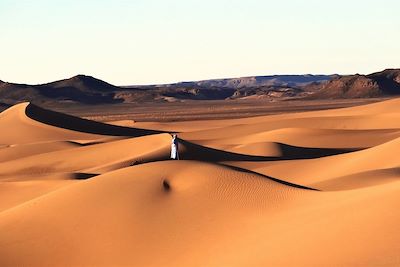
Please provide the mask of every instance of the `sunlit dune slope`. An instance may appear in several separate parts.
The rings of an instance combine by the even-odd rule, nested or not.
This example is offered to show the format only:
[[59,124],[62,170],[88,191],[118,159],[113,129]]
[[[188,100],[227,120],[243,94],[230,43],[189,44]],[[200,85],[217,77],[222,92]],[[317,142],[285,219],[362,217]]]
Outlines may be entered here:
[[[377,170],[393,169],[399,166],[400,160],[395,153],[400,147],[400,139],[396,139],[381,145],[364,150],[356,152],[315,159],[277,162],[265,165],[253,166],[252,170],[268,175],[281,178],[289,181],[306,185],[310,185],[316,183],[326,182],[331,179],[337,179],[339,177],[353,175],[361,172],[360,176],[366,175],[361,173]],[[361,185],[364,179],[358,179]]]
[[110,168],[114,165],[123,165],[125,167],[141,162],[151,161],[151,158],[162,159],[168,159],[170,137],[166,134],[160,134],[134,138],[129,138],[121,140],[104,143],[96,144],[46,153],[0,163],[0,178],[14,173],[19,175],[24,174],[28,175],[33,174],[38,174],[64,172],[83,172],[87,171],[94,172],[101,172],[101,169],[108,167]]
[[[346,191],[333,194],[301,189],[281,184],[260,176],[212,164],[186,161],[173,162],[172,161],[145,164],[116,171],[70,186],[6,211],[0,214],[0,228],[3,232],[0,238],[0,262],[4,265],[53,265],[61,262],[66,265],[125,265],[168,266],[222,266],[273,265],[306,266],[326,263],[327,259],[334,259],[336,265],[350,265],[360,263],[369,265],[392,264],[398,262],[397,250],[400,233],[396,230],[399,217],[395,211],[399,200],[400,183],[350,193]],[[380,258],[364,251],[379,253]],[[30,218],[29,223],[20,218]]]
[[0,149],[0,162],[9,161],[14,159],[18,159],[29,156],[44,153],[72,148],[80,146],[81,144],[76,142],[70,141],[51,141],[49,142],[43,142],[23,144],[19,145],[20,144],[12,145],[7,145]]
[[[207,248],[213,240],[219,243],[218,239],[230,240],[230,232],[217,226],[237,227],[236,219],[262,211],[267,212],[277,211],[295,199],[314,192],[285,185],[260,176],[208,163],[184,161],[164,161],[127,168],[90,179],[31,201],[2,213],[0,219],[0,227],[6,233],[0,237],[0,246],[3,248],[0,257],[2,264],[18,264],[31,263],[54,264],[61,261],[67,264],[123,264],[150,265],[159,264],[190,262],[192,257],[201,262],[201,250]],[[47,221],[41,246],[34,246],[36,233],[42,232],[43,220]],[[18,220],[18,216],[31,217],[29,225],[9,223]],[[28,241],[13,245],[17,232]],[[179,252],[190,248],[194,251],[186,255]],[[14,259],[13,251],[21,253],[18,261]],[[163,257],[151,257],[155,252]],[[80,248],[71,252],[72,247]],[[42,258],[48,254],[53,257]],[[199,249],[196,256],[195,248]]]

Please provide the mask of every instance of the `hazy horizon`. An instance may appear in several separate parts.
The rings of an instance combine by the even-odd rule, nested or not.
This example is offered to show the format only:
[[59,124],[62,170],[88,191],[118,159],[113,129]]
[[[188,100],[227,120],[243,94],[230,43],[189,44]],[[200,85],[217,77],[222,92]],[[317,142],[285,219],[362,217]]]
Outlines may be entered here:
[[394,0],[336,1],[297,0],[276,2],[256,0],[242,1],[195,1],[163,1],[159,0],[139,1],[51,1],[47,0],[31,1],[15,1],[5,0],[0,2],[1,57],[0,80],[19,83],[40,84],[70,77],[80,74],[90,75],[117,85],[161,84],[188,81],[252,76],[314,74],[367,74],[389,68],[399,67],[400,57],[397,49],[400,38],[396,33],[400,26],[400,19],[397,15],[400,3]]

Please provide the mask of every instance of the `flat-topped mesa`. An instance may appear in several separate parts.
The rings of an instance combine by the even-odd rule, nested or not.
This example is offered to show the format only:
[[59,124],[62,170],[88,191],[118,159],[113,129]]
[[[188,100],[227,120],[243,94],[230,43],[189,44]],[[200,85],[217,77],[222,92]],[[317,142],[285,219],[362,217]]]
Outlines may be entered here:
[[251,87],[270,86],[292,86],[299,87],[307,85],[312,83],[319,82],[325,82],[330,80],[335,76],[329,75],[315,75],[308,74],[304,75],[281,75],[259,76],[253,76],[236,78],[220,79],[216,79],[193,82],[195,84],[199,86],[212,87],[223,87],[236,89],[241,88]]

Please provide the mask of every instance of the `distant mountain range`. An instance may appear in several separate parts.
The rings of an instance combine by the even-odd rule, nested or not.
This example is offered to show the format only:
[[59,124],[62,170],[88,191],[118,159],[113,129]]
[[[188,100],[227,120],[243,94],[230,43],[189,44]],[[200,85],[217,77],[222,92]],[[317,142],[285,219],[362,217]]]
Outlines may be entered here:
[[238,78],[220,79],[216,79],[206,80],[194,82],[182,82],[173,85],[182,86],[196,86],[210,88],[229,88],[233,89],[250,88],[266,86],[287,87],[298,87],[307,85],[311,83],[317,83],[326,81],[330,80],[334,76],[330,75],[312,75],[283,75],[261,76],[255,76]]
[[98,104],[150,102],[197,100],[249,99],[266,99],[275,100],[298,99],[353,98],[363,98],[400,95],[400,69],[388,69],[383,71],[367,75],[287,75],[259,76],[225,79],[218,79],[190,82],[183,82],[171,84],[138,86],[116,86],[90,76],[80,75],[67,79],[44,84],[32,85],[11,83],[0,81],[0,105],[10,105],[25,101],[29,101],[41,105],[64,103]]

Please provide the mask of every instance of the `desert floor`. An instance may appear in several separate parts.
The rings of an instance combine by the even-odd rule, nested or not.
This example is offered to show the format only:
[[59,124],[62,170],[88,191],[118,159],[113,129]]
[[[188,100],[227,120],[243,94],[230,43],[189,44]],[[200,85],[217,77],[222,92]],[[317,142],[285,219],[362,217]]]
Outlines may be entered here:
[[[144,108],[135,112],[120,108],[108,113],[87,109],[75,109],[68,113],[108,123],[84,119],[44,109],[29,103],[18,104],[0,113],[0,266],[113,266],[118,265],[141,266],[400,266],[400,156],[400,98],[363,105],[363,101],[272,103],[272,109],[252,104],[230,105],[228,109],[217,103],[204,108],[193,104]],[[180,161],[169,160],[172,131],[178,133]]]
[[372,98],[368,99],[357,99],[315,100],[297,100],[275,101],[250,99],[246,100],[215,100],[211,101],[187,100],[181,102],[161,103],[136,103],[105,105],[84,105],[65,103],[60,103],[56,105],[48,105],[47,107],[52,110],[102,122],[124,120],[161,122],[182,121],[207,120],[241,118],[268,115],[331,109],[355,106],[387,100],[389,98]]

